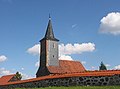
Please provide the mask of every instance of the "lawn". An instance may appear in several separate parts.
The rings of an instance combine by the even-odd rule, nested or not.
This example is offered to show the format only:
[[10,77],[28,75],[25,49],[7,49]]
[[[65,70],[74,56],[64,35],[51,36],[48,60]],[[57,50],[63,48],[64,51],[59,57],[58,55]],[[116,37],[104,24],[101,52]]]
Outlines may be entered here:
[[120,86],[74,86],[72,87],[53,87],[39,88],[15,88],[18,89],[120,89]]

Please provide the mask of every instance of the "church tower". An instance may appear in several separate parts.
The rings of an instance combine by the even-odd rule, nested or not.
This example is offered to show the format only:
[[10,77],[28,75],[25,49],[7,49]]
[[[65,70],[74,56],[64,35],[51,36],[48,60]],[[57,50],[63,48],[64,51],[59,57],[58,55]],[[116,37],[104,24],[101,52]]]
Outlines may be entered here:
[[49,66],[59,66],[58,53],[58,42],[59,40],[55,38],[53,31],[51,19],[49,16],[49,20],[47,28],[46,33],[43,39],[40,40],[40,48],[41,46],[40,51],[40,65],[38,70],[36,74],[36,78],[37,77],[43,76],[49,74],[49,72],[47,68]]

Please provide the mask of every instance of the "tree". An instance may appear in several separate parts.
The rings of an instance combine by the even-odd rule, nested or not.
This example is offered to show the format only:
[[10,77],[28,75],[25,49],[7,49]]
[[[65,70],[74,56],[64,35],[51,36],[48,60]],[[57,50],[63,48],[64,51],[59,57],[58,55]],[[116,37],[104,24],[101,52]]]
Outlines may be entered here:
[[103,62],[102,61],[100,67],[99,65],[99,70],[107,70],[107,69]]
[[16,72],[16,76],[15,74],[16,79],[21,80],[22,79],[22,75],[18,72]]

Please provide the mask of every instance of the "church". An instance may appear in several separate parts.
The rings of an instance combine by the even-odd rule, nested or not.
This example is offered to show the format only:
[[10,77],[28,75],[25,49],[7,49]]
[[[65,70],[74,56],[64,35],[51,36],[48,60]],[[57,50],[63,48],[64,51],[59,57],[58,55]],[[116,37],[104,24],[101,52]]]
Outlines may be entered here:
[[54,74],[58,74],[73,73],[84,72],[85,70],[85,69],[82,64],[78,61],[69,61],[64,59],[60,60],[59,61],[58,54],[59,56],[58,50],[59,52],[58,46],[59,42],[58,44],[59,40],[54,36],[54,34],[52,26],[51,18],[49,17],[48,25],[46,31],[45,35],[40,41],[41,48],[39,49],[41,49],[40,52],[40,65],[38,70],[36,74],[36,77],[44,76]]
[[45,35],[40,41],[40,47],[42,47],[38,50],[40,50],[40,64],[36,74],[36,78],[34,78],[23,80],[18,76],[20,74],[5,75],[1,77],[0,78],[0,89],[6,89],[21,88],[30,88],[55,86],[97,86],[114,85],[120,85],[120,70],[86,70],[83,65],[79,61],[75,61],[67,60],[63,59],[59,60],[59,46],[58,48],[59,41],[55,36],[53,31],[51,18],[49,16],[49,19]]

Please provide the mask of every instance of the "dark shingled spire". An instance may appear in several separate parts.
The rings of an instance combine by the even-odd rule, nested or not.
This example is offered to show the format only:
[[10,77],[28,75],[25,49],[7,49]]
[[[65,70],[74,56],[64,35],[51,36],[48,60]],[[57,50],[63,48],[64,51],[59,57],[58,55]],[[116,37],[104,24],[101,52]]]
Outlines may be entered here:
[[49,14],[49,20],[46,32],[45,36],[42,40],[44,39],[49,40],[60,41],[54,37],[54,35],[52,25],[51,18]]

